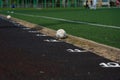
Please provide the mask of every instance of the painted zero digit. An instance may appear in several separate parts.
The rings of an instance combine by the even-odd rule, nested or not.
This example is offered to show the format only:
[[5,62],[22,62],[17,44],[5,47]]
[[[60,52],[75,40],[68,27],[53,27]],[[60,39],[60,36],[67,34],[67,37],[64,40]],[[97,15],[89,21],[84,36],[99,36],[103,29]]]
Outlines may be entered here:
[[118,63],[112,62],[107,63],[108,66],[113,67],[120,67],[120,65]]

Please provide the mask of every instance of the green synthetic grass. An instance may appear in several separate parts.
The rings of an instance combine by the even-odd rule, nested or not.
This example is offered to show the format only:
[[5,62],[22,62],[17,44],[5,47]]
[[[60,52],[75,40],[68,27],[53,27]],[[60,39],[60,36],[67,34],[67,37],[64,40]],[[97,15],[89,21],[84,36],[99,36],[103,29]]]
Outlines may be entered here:
[[[68,34],[74,35],[80,37],[82,37],[88,39],[104,44],[119,48],[120,48],[120,29],[107,28],[98,26],[93,26],[85,24],[72,23],[61,21],[49,19],[47,19],[39,17],[34,17],[24,16],[13,14],[9,14],[12,16],[18,18],[34,23],[56,30],[61,28],[65,29]],[[73,8],[66,9],[61,8],[59,9],[15,9],[14,12],[17,13],[21,13],[33,15],[43,16],[47,16],[56,18],[69,19],[67,20],[81,21],[85,22],[94,23],[102,24],[116,26],[120,26],[120,9],[116,8],[102,9],[92,10],[85,9]],[[1,13],[4,14],[8,15],[7,10],[12,11],[8,9],[2,9]]]

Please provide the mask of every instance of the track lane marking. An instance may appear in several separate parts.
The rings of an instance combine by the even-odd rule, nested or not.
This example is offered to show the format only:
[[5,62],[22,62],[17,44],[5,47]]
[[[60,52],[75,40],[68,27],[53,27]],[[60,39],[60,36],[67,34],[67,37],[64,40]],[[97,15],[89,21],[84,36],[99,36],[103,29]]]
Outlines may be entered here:
[[98,24],[86,22],[78,21],[69,20],[60,18],[57,18],[45,16],[39,16],[27,14],[19,13],[13,13],[16,14],[26,16],[35,17],[39,17],[43,18],[56,20],[68,22],[72,23],[76,23],[89,25],[96,26],[105,27],[109,28],[120,29],[120,27],[118,26],[114,26],[108,25]]

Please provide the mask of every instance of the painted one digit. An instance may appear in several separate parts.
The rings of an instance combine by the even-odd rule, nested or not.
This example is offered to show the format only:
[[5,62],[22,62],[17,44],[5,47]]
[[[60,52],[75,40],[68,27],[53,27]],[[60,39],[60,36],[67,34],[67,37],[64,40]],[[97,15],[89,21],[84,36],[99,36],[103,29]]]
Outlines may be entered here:
[[102,67],[110,67],[105,63],[100,63],[99,65]]

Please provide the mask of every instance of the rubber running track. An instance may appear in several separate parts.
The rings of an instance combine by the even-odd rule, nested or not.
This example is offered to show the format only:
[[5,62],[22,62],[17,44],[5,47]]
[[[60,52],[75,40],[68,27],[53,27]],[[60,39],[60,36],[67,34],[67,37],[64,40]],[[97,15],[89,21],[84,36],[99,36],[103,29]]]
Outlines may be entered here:
[[120,64],[109,60],[94,54],[94,53],[86,51],[83,49],[64,42],[59,41],[54,38],[47,36],[44,35],[38,32],[34,29],[30,29],[9,20],[6,20],[1,17],[0,20],[0,80],[120,80]]

